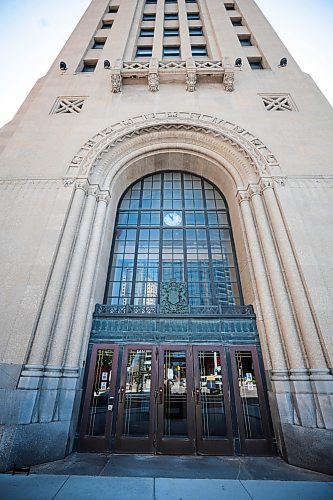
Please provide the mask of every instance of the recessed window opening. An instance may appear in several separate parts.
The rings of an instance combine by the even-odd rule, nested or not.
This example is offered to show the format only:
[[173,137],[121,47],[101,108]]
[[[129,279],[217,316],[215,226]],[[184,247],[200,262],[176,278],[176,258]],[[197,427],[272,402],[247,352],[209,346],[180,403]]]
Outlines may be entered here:
[[164,19],[167,21],[170,20],[178,20],[178,13],[165,13]]
[[166,57],[176,57],[180,56],[180,46],[164,46],[163,49],[163,56]]
[[82,72],[89,73],[94,72],[97,64],[97,61],[85,61],[83,65]]
[[152,46],[139,46],[141,47],[137,47],[136,56],[137,57],[151,57],[152,55]]
[[143,16],[142,20],[145,21],[155,21],[156,19],[156,14],[143,14]]
[[105,45],[106,40],[99,39],[95,39],[92,47],[94,49],[103,49]]
[[153,37],[154,35],[154,28],[141,28],[139,36],[142,37]]
[[206,45],[197,45],[193,46],[192,44],[191,48],[191,52],[193,57],[197,57],[200,56],[205,57],[209,54],[207,54],[207,49]]
[[187,19],[190,20],[200,20],[200,13],[198,12],[188,12],[187,15]]
[[166,37],[179,36],[179,28],[164,28],[164,36]]
[[252,70],[260,70],[264,69],[261,59],[248,59],[249,64]]
[[201,27],[189,27],[189,32],[190,36],[203,36],[203,28]]
[[244,46],[252,46],[251,40],[250,36],[240,36],[238,37],[241,45]]

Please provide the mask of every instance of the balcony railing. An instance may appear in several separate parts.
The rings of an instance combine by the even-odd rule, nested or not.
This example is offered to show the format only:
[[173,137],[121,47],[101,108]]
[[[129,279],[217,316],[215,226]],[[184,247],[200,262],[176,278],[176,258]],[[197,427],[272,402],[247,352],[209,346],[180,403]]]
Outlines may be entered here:
[[165,316],[169,317],[192,316],[217,316],[237,318],[242,317],[254,317],[253,305],[227,305],[197,306],[187,305],[187,312],[180,314],[173,313],[172,314],[161,311],[159,305],[114,305],[96,304],[94,313],[94,317],[130,316]]

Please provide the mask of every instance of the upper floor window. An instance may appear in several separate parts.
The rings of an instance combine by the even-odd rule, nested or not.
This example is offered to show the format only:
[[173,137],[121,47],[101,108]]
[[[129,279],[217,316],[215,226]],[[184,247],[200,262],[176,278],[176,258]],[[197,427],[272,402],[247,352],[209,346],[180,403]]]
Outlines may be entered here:
[[167,21],[168,20],[178,20],[178,13],[165,13],[164,19]]
[[163,49],[163,57],[175,57],[180,56],[180,46],[164,46]]
[[191,48],[191,52],[193,57],[201,57],[199,56],[205,57],[209,54],[207,54],[207,49],[206,45],[192,45]]
[[143,14],[143,16],[142,20],[145,21],[155,21],[156,17],[156,14]]
[[136,57],[151,57],[152,55],[152,46],[139,46],[141,47],[137,47],[136,53]]
[[203,31],[202,27],[189,27],[189,32],[190,36],[203,36]]
[[175,36],[179,36],[179,28],[164,28],[164,36],[167,37]]
[[142,37],[153,37],[154,35],[154,29],[152,28],[141,28],[139,36]]
[[190,20],[198,20],[200,19],[200,15],[199,12],[188,12],[187,15],[187,19]]

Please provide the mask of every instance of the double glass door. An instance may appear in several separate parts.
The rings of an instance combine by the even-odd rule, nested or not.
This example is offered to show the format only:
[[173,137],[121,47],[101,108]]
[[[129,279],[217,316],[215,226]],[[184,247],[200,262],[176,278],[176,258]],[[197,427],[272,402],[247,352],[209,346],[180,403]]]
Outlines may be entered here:
[[80,449],[90,451],[112,451],[122,453],[144,453],[230,455],[235,454],[235,441],[239,442],[240,453],[257,454],[269,454],[271,450],[271,439],[267,412],[255,347],[229,347],[228,360],[223,346],[181,345],[130,345],[123,348],[122,362],[118,361],[119,347],[107,345],[95,345],[93,349],[81,424]]

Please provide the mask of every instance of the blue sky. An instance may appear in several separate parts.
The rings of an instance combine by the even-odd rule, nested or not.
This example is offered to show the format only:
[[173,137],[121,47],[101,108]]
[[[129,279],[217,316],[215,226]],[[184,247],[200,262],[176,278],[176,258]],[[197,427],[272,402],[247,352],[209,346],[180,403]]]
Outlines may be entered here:
[[[2,50],[2,67],[0,81],[1,104],[0,109],[0,127],[11,119],[38,78],[46,73],[91,0],[0,0],[0,16],[1,22],[0,39]],[[332,55],[333,37],[333,0],[256,0],[258,5],[303,70],[311,75],[328,99],[333,105],[333,59]]]

